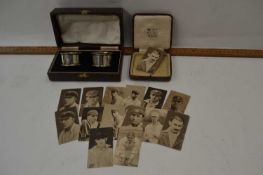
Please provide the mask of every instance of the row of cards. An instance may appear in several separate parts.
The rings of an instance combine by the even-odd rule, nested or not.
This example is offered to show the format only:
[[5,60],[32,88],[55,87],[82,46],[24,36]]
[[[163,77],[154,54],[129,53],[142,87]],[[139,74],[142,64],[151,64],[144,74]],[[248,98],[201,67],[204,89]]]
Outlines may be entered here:
[[[126,87],[106,87],[105,92],[103,97],[103,87],[91,87],[83,89],[82,99],[81,96],[81,89],[65,89],[61,91],[56,119],[59,145],[76,140],[83,141],[89,141],[88,167],[99,167],[112,166],[114,164],[126,166],[138,166],[141,143],[143,141],[166,146],[174,149],[181,150],[189,119],[188,115],[183,114],[191,96],[175,91],[171,91],[166,99],[167,91],[162,89],[148,87],[146,92],[146,87],[140,86],[127,85]],[[113,157],[113,139],[117,139],[117,144]]]

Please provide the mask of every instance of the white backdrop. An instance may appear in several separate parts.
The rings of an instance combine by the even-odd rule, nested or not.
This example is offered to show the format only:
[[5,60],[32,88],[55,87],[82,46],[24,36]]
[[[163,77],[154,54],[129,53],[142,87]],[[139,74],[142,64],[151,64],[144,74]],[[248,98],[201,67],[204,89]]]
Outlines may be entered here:
[[[122,7],[132,14],[139,12],[164,12],[171,13],[175,19],[173,43],[174,47],[206,47],[210,48],[214,47],[223,48],[239,48],[262,49],[263,44],[263,23],[261,22],[263,18],[263,0],[44,0],[0,0],[0,46],[11,45],[55,45],[54,37],[49,16],[49,12],[56,7]],[[126,45],[131,46],[130,33],[126,33]]]
[[[7,175],[23,174],[28,175],[44,175],[48,174],[67,175],[105,174],[112,175],[118,174],[137,175],[197,174],[230,175],[261,175],[263,171],[263,124],[263,117],[262,106],[263,102],[262,59],[244,58],[214,58],[192,57],[173,57],[173,76],[171,82],[144,82],[132,81],[128,79],[129,56],[125,56],[121,83],[67,82],[49,82],[46,73],[53,57],[54,56],[22,56],[0,55],[0,174]],[[186,111],[191,117],[182,151],[176,151],[160,146],[143,143],[139,168],[116,167],[112,168],[86,169],[87,153],[87,143],[73,143],[60,146],[57,143],[56,129],[54,115],[57,106],[60,90],[64,88],[79,88],[91,86],[119,86],[127,84],[133,84],[158,87],[169,90],[174,89],[191,95],[191,100]],[[206,47],[262,49],[263,37],[263,17],[263,0],[135,0],[37,0],[0,0],[0,46],[13,45],[55,45],[54,38],[49,16],[49,12],[56,7],[123,7],[131,14],[139,12],[163,12],[172,13],[176,19],[175,23],[173,47]],[[130,45],[130,35],[126,34],[126,45]]]
[[[0,174],[7,175],[21,174],[26,175],[45,175],[49,174],[64,175],[76,174],[81,175],[113,175],[117,174],[134,175],[147,175],[190,174],[204,175],[208,174],[219,175],[261,175],[263,171],[263,154],[262,150],[263,144],[263,114],[262,110],[263,98],[263,84],[262,80],[263,70],[263,59],[243,58],[213,58],[179,57],[173,58],[173,76],[171,82],[144,82],[132,81],[128,79],[129,56],[124,57],[122,82],[118,83],[92,82],[50,82],[46,74],[53,56],[9,56],[1,55],[0,60],[0,139]],[[139,167],[135,168],[120,167],[91,169],[86,169],[88,143],[72,143],[58,146],[54,115],[58,102],[61,89],[66,88],[80,88],[92,86],[123,86],[127,84],[133,84],[158,87],[169,90],[174,89],[192,96],[186,112],[191,116],[182,151],[177,151],[157,145],[143,143],[140,160]]]

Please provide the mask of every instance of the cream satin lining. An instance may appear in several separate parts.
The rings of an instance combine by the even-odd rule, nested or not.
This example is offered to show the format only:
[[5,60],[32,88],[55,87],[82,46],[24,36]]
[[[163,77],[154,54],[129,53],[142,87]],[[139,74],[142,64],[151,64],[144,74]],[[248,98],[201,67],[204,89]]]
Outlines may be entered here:
[[120,44],[120,22],[118,16],[88,15],[59,15],[58,18],[59,23],[62,35],[62,39],[64,43],[75,43],[79,42],[82,43],[105,44]]
[[172,21],[172,20],[171,16],[157,15],[150,16],[146,15],[139,15],[134,17],[134,47],[137,48],[146,48],[150,47],[167,49],[170,48]]

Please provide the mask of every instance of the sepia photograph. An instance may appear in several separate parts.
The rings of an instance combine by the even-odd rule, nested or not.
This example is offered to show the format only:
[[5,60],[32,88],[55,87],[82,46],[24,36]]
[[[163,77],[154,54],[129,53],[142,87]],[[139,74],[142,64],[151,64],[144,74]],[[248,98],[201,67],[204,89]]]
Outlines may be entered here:
[[190,96],[186,94],[181,93],[176,91],[170,91],[170,92],[165,103],[163,107],[165,109],[171,110],[177,112],[184,113],[189,102],[190,98]]
[[157,108],[161,109],[166,96],[167,92],[166,90],[159,89],[151,87],[149,87],[146,92],[142,106],[146,109],[146,113],[148,114],[148,111],[153,108]]
[[163,51],[159,50],[160,49],[149,47],[151,48],[148,48],[142,59],[137,66],[137,70],[138,70],[149,73],[153,73],[157,70],[164,59],[164,58],[166,55],[167,54]]
[[92,107],[88,108],[84,108],[83,110],[83,114],[81,118],[81,123],[79,137],[79,141],[88,141],[90,133],[90,129],[96,128],[100,128],[100,124],[103,112],[104,107]]
[[160,136],[158,143],[161,145],[175,149],[180,150],[182,149],[182,145],[184,140],[185,135],[189,120],[189,116],[181,113],[170,111],[168,111],[167,117],[162,130]]
[[119,134],[115,151],[114,156],[114,164],[117,165],[126,166],[137,167],[139,162],[140,152],[141,145],[142,141],[142,132],[137,132],[137,133],[132,130],[128,129],[122,129]]
[[81,93],[81,89],[63,89],[61,92],[60,98],[58,106],[58,111],[63,111],[76,109],[78,113],[79,107],[80,97]]
[[77,140],[78,140],[80,129],[80,127],[77,113],[76,109],[72,109],[74,110],[63,111],[59,111],[55,113],[56,123],[57,128],[58,140],[59,144],[62,144]]
[[113,133],[114,139],[117,139],[118,134],[119,130],[122,125],[124,118],[124,108],[123,106],[119,107],[115,106],[116,105],[105,104],[102,117],[101,124],[100,126],[103,128],[104,127],[113,127]]
[[123,103],[125,107],[132,105],[137,106],[141,106],[145,92],[145,89],[147,89],[143,86],[137,86],[131,85],[127,85],[125,90],[124,93],[124,98]]
[[165,109],[159,109],[155,108],[150,110],[148,116],[145,117],[144,122],[145,129],[144,130],[144,136],[143,134],[144,140],[145,142],[156,143],[158,143],[159,137],[160,139],[160,134],[167,116],[167,110]]
[[80,113],[79,115],[81,116],[83,111],[83,108],[92,107],[101,107],[102,105],[103,91],[103,87],[92,87],[90,88],[85,88],[83,89],[83,93],[81,102]]
[[91,129],[90,132],[89,146],[88,155],[88,168],[93,168],[108,167],[113,166],[113,132],[112,128],[98,128],[96,129]]
[[143,108],[139,106],[127,106],[129,107],[125,108],[125,117],[121,128],[119,129],[122,130],[122,129],[129,130],[127,129],[134,130],[136,133],[137,131],[142,132],[144,129],[143,121],[145,116],[145,112],[144,108]]
[[108,104],[114,105],[117,106],[123,106],[124,95],[125,87],[106,87],[106,88],[103,100],[103,105]]

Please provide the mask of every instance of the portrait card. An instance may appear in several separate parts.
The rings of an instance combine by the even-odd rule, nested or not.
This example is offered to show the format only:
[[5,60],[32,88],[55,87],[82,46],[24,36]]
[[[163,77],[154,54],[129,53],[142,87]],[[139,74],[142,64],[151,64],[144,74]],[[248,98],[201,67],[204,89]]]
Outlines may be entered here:
[[124,96],[125,87],[106,87],[106,88],[103,100],[103,105],[108,104],[114,105],[117,106],[123,106],[123,102]]
[[83,108],[83,114],[81,118],[81,122],[79,138],[80,141],[88,141],[90,133],[90,129],[99,128],[100,128],[102,118],[103,110],[105,108],[101,107],[91,107],[87,108]]
[[103,87],[88,87],[90,88],[85,88],[83,89],[83,93],[81,102],[80,111],[79,115],[81,116],[83,111],[83,108],[92,107],[101,107],[102,105],[103,91]]
[[119,133],[119,134],[116,147],[114,154],[114,164],[117,165],[126,166],[137,167],[139,162],[140,152],[141,145],[143,132],[134,132],[133,130],[127,129],[121,129]]
[[59,111],[55,113],[55,117],[57,129],[57,133],[58,139],[59,144],[62,144],[77,140],[78,140],[80,128],[78,117],[76,109],[71,109],[73,110],[67,110]]
[[145,116],[145,109],[139,106],[129,106],[125,108],[125,115],[123,123],[121,128],[120,129],[120,130],[124,129],[128,130],[129,129],[134,131],[135,132],[143,132],[144,128],[144,124],[143,123]]
[[[156,108],[161,109],[165,99],[167,92],[167,90],[166,90],[150,87],[149,86],[144,97],[144,100],[142,106],[147,110],[153,108]],[[149,111],[145,111],[147,112]]]
[[113,129],[111,128],[98,128],[96,129],[91,129],[90,132],[89,144],[88,157],[88,168],[92,168],[107,167],[113,166]]
[[190,98],[190,96],[186,94],[184,94],[180,92],[174,91],[170,91],[170,92],[164,105],[163,108],[177,112],[184,113],[187,106],[189,102]]
[[79,105],[81,93],[81,89],[79,88],[76,89],[62,89],[61,92],[58,107],[58,111],[64,111],[69,110],[76,109],[78,113],[79,107]]
[[124,98],[123,102],[125,107],[132,105],[137,106],[141,106],[142,104],[142,103],[144,96],[146,87],[145,86],[141,86],[127,85],[125,90],[124,93]]
[[134,52],[132,55],[131,61],[129,75],[130,73],[132,79],[143,78],[143,77],[147,79],[158,78],[162,79],[165,78],[165,79],[171,77],[172,72],[171,67],[171,58],[169,53],[167,53],[159,67],[154,73],[150,73],[139,70],[137,70],[137,65],[139,65],[140,64],[144,54],[143,52]]
[[167,117],[162,130],[160,136],[158,143],[161,145],[175,149],[180,150],[182,149],[182,146],[187,128],[189,120],[189,116],[184,114],[172,111],[168,111]]
[[149,47],[151,48],[148,48],[145,54],[144,54],[142,59],[139,64],[138,64],[136,68],[141,71],[149,73],[153,73],[157,70],[164,59],[164,58],[166,55],[167,54],[163,51],[159,50],[160,49]]
[[160,137],[161,132],[165,121],[167,116],[167,112],[169,112],[165,109],[160,109],[154,108],[150,110],[148,115],[144,117],[144,135],[143,135],[145,143],[146,142],[148,142],[157,144]]
[[122,125],[124,118],[124,108],[123,106],[119,107],[115,106],[116,105],[105,104],[103,112],[102,120],[101,121],[101,125],[99,125],[103,128],[104,127],[112,127],[113,129],[114,140],[115,139],[117,139],[118,134],[119,130]]

